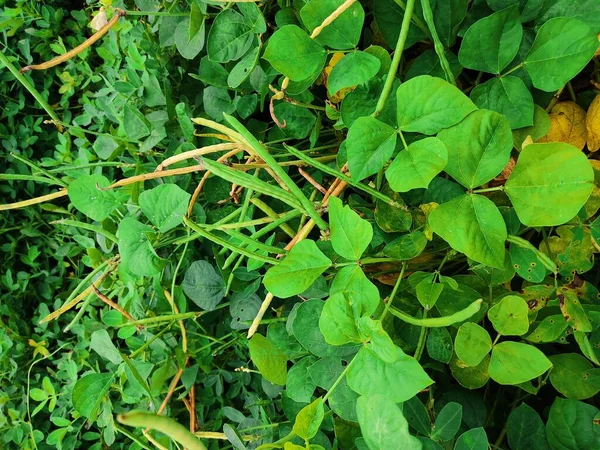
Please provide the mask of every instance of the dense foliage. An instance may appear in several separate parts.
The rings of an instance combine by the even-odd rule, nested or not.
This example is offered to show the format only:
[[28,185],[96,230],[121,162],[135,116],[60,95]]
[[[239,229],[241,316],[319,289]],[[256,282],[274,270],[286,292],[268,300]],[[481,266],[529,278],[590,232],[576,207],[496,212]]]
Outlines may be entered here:
[[600,271],[594,256],[600,252],[600,125],[599,0],[277,0],[226,2],[222,0],[99,0],[74,8],[71,1],[0,0],[0,141],[0,211],[0,447],[12,449],[234,449],[600,450]]

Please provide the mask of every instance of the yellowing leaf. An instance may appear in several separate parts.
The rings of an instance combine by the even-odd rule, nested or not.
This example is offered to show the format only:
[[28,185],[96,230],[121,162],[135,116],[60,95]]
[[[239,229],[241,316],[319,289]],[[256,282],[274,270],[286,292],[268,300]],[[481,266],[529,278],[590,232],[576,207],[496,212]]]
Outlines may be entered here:
[[574,102],[558,102],[553,108],[550,114],[551,127],[547,135],[537,141],[543,143],[554,142],[562,142],[570,144],[581,150],[583,150],[587,140],[586,115],[584,110]]
[[420,206],[421,211],[425,214],[426,220],[426,224],[423,230],[423,232],[428,240],[431,241],[433,238],[433,230],[427,221],[427,218],[431,212],[439,206],[440,205],[434,202],[433,202],[421,205]]
[[594,152],[598,151],[600,148],[600,95],[597,95],[591,104],[588,110],[586,120],[588,148],[589,151]]

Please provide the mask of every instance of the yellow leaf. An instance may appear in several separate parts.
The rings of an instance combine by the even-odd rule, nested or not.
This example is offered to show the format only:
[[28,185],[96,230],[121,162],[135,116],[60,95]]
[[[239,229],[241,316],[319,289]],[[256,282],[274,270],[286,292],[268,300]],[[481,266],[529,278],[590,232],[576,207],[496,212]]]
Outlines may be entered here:
[[[430,202],[432,203],[423,204],[419,207],[421,210],[425,215],[425,216],[427,220],[428,215],[435,209],[440,205],[434,202]],[[428,240],[431,241],[433,238],[433,230],[430,226],[426,219],[425,226],[423,230],[423,232]]]
[[589,151],[594,152],[598,151],[600,148],[600,96],[598,94],[592,102],[587,112],[586,125],[588,136],[587,135],[588,147]]
[[537,142],[562,142],[570,144],[581,150],[585,147],[587,139],[586,118],[586,114],[584,110],[574,102],[569,101],[557,103],[553,108],[550,114],[551,127],[547,134]]

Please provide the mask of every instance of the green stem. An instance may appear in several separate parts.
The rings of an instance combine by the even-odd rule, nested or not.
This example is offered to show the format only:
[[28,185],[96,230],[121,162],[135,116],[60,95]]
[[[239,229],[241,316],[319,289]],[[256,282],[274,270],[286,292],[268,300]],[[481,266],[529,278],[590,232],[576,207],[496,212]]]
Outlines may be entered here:
[[55,221],[51,222],[51,224],[59,225],[63,225],[70,226],[87,230],[95,232],[102,235],[109,240],[115,243],[118,243],[118,240],[116,236],[100,226],[74,220],[66,219],[62,219]]
[[348,372],[352,365],[356,359],[357,358],[353,358],[348,364],[334,383],[328,391],[323,398],[323,402],[325,402],[331,395],[335,389],[342,381]]
[[433,14],[429,0],[421,0],[424,18],[427,24],[434,43],[434,48],[446,77],[446,79],[450,84],[456,85],[455,79],[453,75],[448,61],[445,55],[445,49],[439,38],[434,21]]
[[504,186],[499,186],[495,187],[489,188],[477,189],[470,192],[475,193],[484,193],[489,192],[502,191],[504,190]]
[[[420,332],[419,340],[417,346],[414,356],[414,358],[418,361],[419,361],[421,357],[424,350],[426,340],[427,332],[427,327],[423,326],[422,325]],[[427,317],[427,311],[428,310],[424,309],[422,319],[426,319]]]
[[522,63],[514,67],[505,73],[500,75],[499,74],[499,78],[502,78],[509,75],[514,72],[524,67],[524,63]]
[[126,16],[147,16],[170,17],[189,17],[191,12],[175,12],[141,11],[128,11],[124,11]]
[[379,320],[382,321],[385,317],[389,311],[394,299],[396,295],[402,280],[407,266],[407,261],[403,261],[401,271],[395,284],[391,294],[386,304],[383,312]]
[[54,121],[56,125],[60,125],[60,120],[58,116],[51,106],[47,102],[41,95],[33,85],[24,75],[20,73],[10,61],[4,54],[0,49],[0,60],[23,86],[29,91],[42,107]]
[[120,328],[134,326],[147,326],[147,325],[159,323],[167,321],[175,321],[198,317],[202,313],[196,312],[186,312],[188,313],[183,313],[166,315],[162,315],[154,317],[147,318],[134,321],[128,321],[115,326],[114,328]]
[[390,94],[394,83],[395,78],[406,42],[415,4],[415,0],[408,0],[406,6],[405,12],[402,23],[399,36],[390,68],[387,75],[385,84],[378,101],[376,108],[372,115],[373,117],[377,117],[381,113]]

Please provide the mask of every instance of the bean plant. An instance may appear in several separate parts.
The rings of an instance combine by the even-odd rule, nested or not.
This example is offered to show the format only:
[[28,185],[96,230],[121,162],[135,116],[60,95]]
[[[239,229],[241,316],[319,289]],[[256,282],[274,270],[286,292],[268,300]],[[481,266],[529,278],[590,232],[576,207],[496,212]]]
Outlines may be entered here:
[[600,0],[87,0],[80,5],[60,1],[0,0],[0,142],[0,248],[4,261],[0,274],[0,447],[9,449],[464,450],[600,450],[600,271],[594,260],[600,249],[600,50]]

